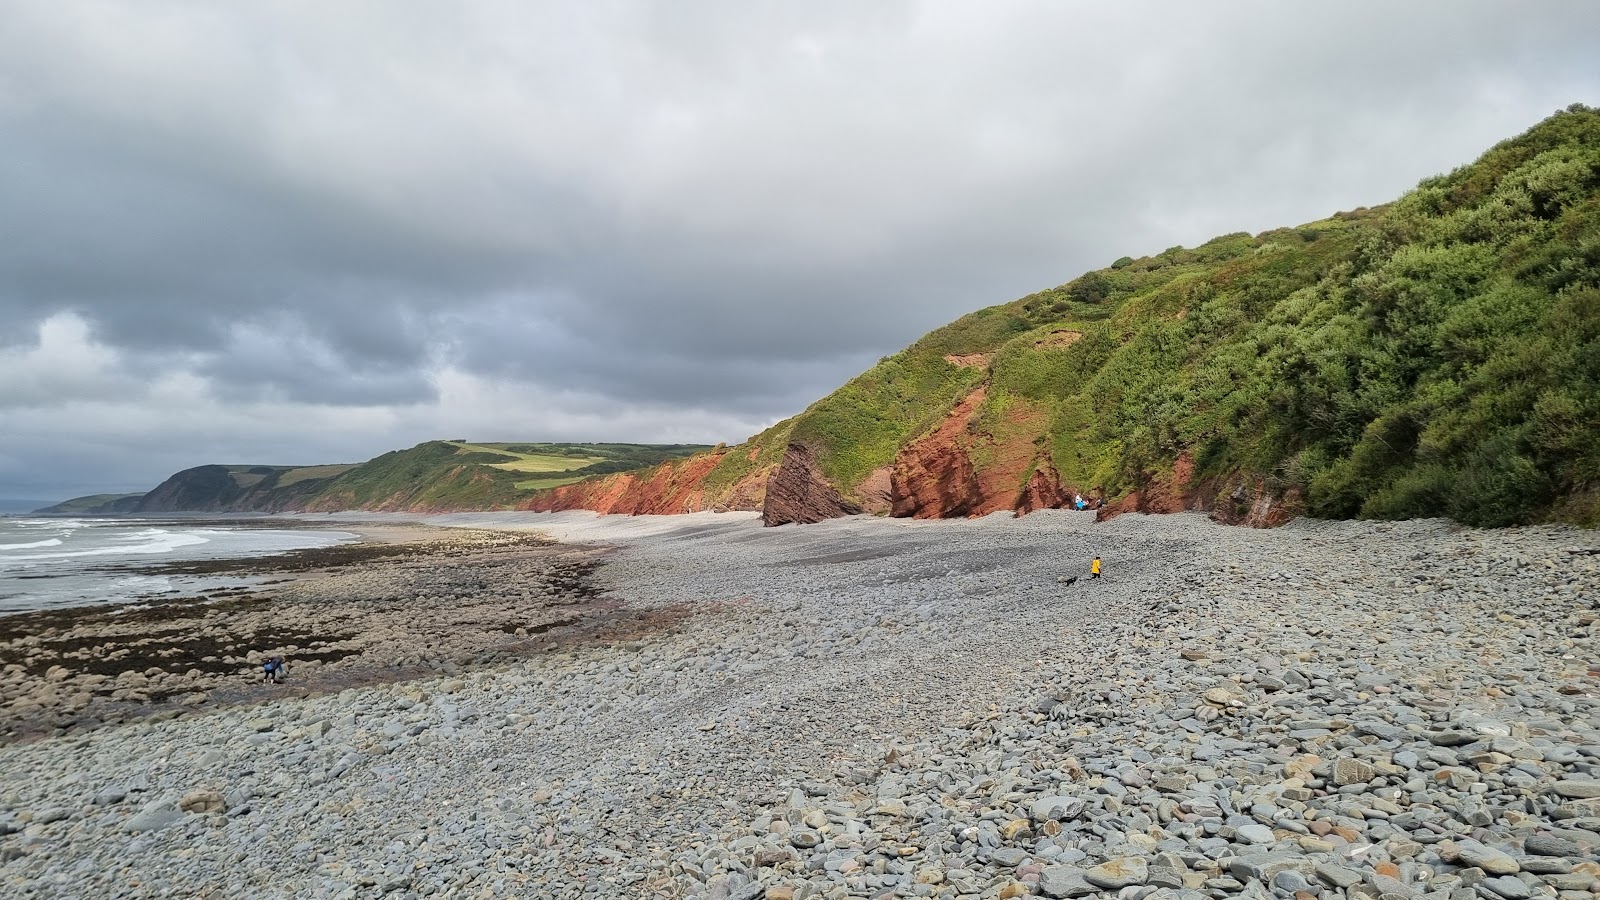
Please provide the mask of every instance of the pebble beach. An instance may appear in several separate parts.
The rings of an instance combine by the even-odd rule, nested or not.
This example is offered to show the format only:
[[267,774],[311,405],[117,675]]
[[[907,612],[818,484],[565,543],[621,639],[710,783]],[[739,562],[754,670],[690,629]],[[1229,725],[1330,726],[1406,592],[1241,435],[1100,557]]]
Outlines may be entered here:
[[[1600,534],[1567,528],[1465,529],[1442,522],[1293,522],[1276,530],[1231,529],[1194,514],[1092,520],[1092,514],[1047,510],[1019,518],[922,521],[860,517],[767,529],[751,514],[600,518],[587,513],[455,515],[427,522],[476,535],[537,535],[560,544],[503,547],[523,562],[501,567],[491,545],[472,551],[474,579],[431,591],[426,629],[450,633],[450,610],[492,595],[494,615],[456,633],[447,648],[417,640],[394,671],[297,683],[245,689],[243,672],[219,672],[201,700],[142,715],[130,709],[0,745],[0,894],[18,897],[151,897],[928,898],[1080,897],[1507,900],[1600,898],[1600,624]],[[393,632],[405,631],[404,609],[378,588],[425,563],[370,569],[297,581],[308,608],[337,614],[340,578],[363,579]],[[350,637],[354,659],[380,659],[384,642]],[[1106,577],[1086,577],[1097,554]]]

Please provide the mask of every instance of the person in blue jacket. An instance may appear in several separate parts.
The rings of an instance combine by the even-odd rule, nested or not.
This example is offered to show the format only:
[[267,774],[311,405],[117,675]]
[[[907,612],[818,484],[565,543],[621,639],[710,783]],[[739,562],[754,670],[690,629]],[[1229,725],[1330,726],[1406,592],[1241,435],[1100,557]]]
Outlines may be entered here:
[[266,659],[262,666],[262,684],[270,681],[275,684],[281,684],[287,676],[287,672],[282,656],[271,656]]

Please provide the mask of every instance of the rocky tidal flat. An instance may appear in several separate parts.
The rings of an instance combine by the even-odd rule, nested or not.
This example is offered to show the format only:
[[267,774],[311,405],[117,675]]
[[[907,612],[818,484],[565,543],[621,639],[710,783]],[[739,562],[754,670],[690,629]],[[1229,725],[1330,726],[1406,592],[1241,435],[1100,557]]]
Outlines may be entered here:
[[[597,599],[589,582],[595,553],[562,548],[532,534],[388,525],[366,527],[363,541],[240,560],[209,559],[116,568],[115,573],[223,577],[250,584],[118,605],[100,605],[0,616],[0,743],[83,730],[108,723],[328,691],[374,681],[397,681],[527,652],[616,619],[615,604]],[[260,685],[260,661],[273,653],[289,658],[291,678],[287,685]]]
[[[594,614],[648,625],[486,654],[486,627],[436,653],[423,638],[398,676],[263,701],[210,696],[181,717],[141,716],[0,748],[0,891],[9,896],[744,898],[1116,896],[1130,900],[1219,897],[1590,900],[1600,894],[1600,653],[1600,535],[1572,529],[1469,530],[1433,521],[1384,524],[1299,521],[1268,531],[1221,527],[1197,515],[1125,516],[1097,526],[1086,514],[1049,511],[968,521],[848,519],[766,530],[747,514],[597,519],[589,514],[460,516],[438,522],[472,527],[463,540],[533,528],[565,543],[527,552],[577,554]],[[360,566],[279,587],[393,607],[396,633],[411,602],[360,595]],[[480,578],[434,609],[501,597],[530,570],[494,566],[502,550],[482,549]],[[1086,562],[1103,556],[1107,577],[1090,582]],[[441,567],[415,559],[415,578]]]

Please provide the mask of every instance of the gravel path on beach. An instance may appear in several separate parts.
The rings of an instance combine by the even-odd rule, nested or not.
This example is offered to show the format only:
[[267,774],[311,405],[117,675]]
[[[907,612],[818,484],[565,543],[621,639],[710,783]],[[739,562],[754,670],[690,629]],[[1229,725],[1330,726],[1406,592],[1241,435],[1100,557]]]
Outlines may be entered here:
[[[16,896],[504,897],[1072,897],[1104,892],[1136,900],[1233,895],[1591,900],[1600,890],[1600,735],[1595,718],[1600,536],[1568,529],[1462,530],[1439,523],[1297,523],[1271,532],[1224,528],[1197,516],[1125,517],[1097,526],[1084,515],[1050,511],[1018,519],[926,522],[857,518],[769,530],[743,514],[632,518],[485,514],[433,520],[478,528],[535,527],[564,542],[620,545],[595,578],[630,607],[696,608],[677,627],[626,642],[580,647],[434,678],[179,719],[108,727],[78,737],[0,749],[0,891]],[[1107,577],[1090,582],[1086,562],[1103,556]]]

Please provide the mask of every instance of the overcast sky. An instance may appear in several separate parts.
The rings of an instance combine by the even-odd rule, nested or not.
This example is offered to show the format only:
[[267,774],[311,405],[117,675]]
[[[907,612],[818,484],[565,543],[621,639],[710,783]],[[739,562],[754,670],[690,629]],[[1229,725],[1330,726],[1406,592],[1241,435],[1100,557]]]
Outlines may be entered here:
[[1589,2],[826,3],[434,2],[0,1],[0,497],[47,498],[150,487],[175,470],[210,462],[351,462],[431,438],[733,443],[802,408],[879,359],[956,316],[1062,282],[1112,259],[1320,218],[1334,211],[1384,202],[1573,102],[1600,104],[1600,4]]

